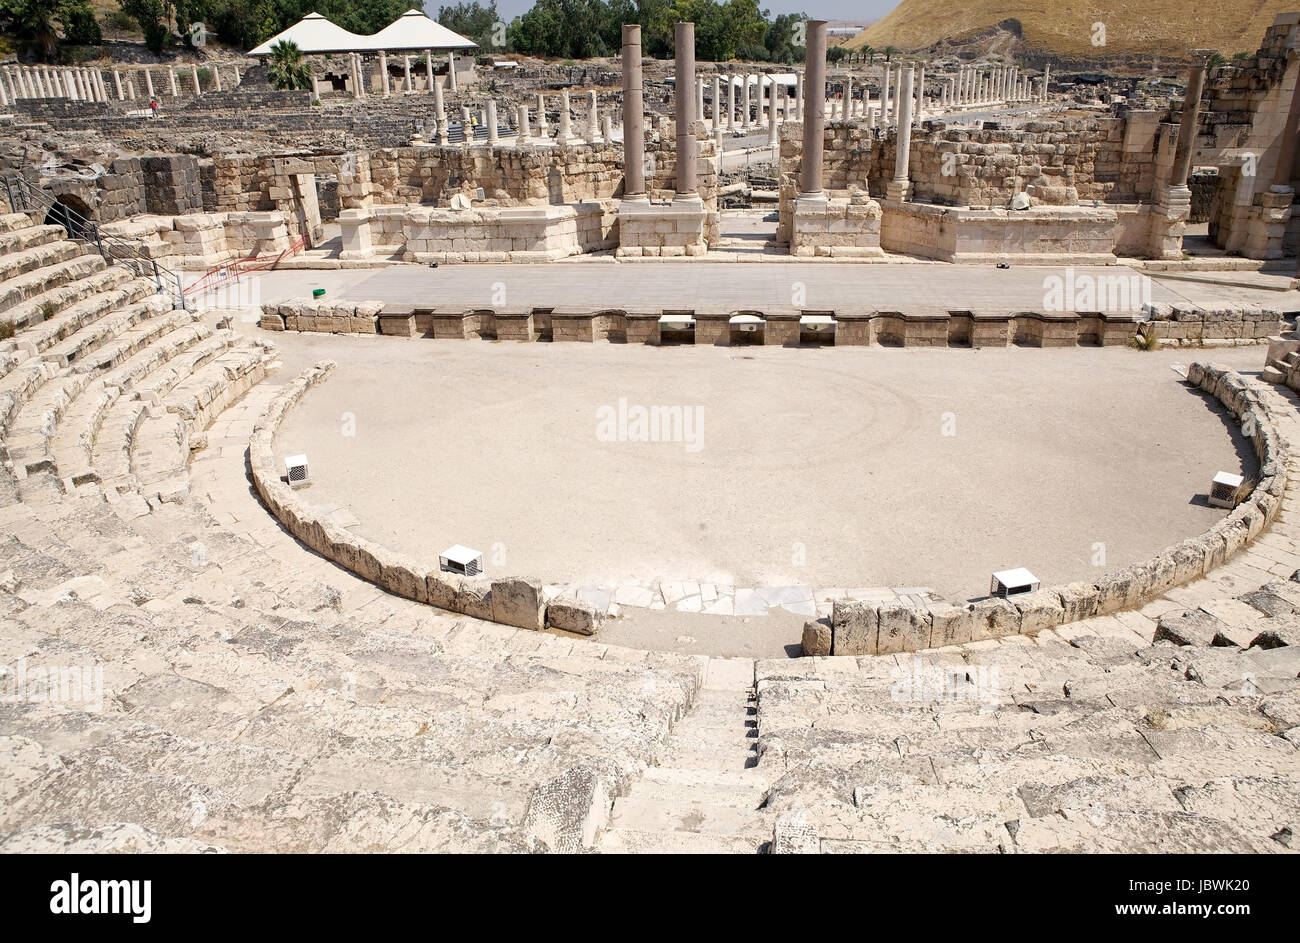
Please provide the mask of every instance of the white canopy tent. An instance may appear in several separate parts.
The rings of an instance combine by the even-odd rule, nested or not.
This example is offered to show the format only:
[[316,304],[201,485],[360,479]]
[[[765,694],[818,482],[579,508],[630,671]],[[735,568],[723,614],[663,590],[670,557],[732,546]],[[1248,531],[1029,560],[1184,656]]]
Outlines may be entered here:
[[372,44],[368,49],[394,51],[434,49],[457,49],[474,48],[477,44],[445,27],[413,8],[376,34],[364,38]]
[[397,52],[475,48],[474,42],[442,26],[416,10],[410,10],[388,26],[373,35],[359,35],[342,28],[315,12],[309,14],[297,23],[249,51],[249,56],[269,56],[273,46],[282,41],[292,41],[305,54],[313,54],[386,51]]

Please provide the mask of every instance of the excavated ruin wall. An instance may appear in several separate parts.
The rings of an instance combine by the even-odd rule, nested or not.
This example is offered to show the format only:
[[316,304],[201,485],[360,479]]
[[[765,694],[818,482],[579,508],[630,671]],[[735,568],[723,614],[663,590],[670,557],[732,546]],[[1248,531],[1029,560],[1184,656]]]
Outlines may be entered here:
[[[1097,202],[1115,204],[1150,202],[1172,168],[1176,129],[1167,112],[1133,111],[1123,116],[1077,117],[1028,123],[1018,128],[978,130],[927,125],[913,130],[909,167],[915,201],[950,206],[1005,208],[1017,192],[1026,191],[1036,205],[1069,206]],[[894,171],[897,149],[897,130],[868,129],[863,121],[828,123],[824,136],[823,182],[828,191],[847,191],[856,186],[867,188],[873,197],[883,198]],[[791,122],[781,128],[778,242],[789,243],[802,150],[802,124]]]

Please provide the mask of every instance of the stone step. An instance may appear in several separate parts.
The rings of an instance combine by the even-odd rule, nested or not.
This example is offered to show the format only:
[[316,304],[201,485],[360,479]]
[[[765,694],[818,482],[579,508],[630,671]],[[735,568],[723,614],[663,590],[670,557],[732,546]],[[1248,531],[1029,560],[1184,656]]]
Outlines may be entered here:
[[756,854],[765,852],[771,838],[757,839],[753,838],[680,831],[646,831],[625,827],[606,828],[597,844],[597,850],[603,854]]
[[91,323],[44,350],[40,355],[41,359],[65,367],[86,356],[139,323],[169,311],[168,307],[159,303],[153,296],[133,301],[125,300],[132,290],[125,288],[117,291],[119,297],[112,305],[112,312],[96,319]]
[[767,778],[757,770],[751,770],[749,780],[740,780],[714,771],[697,772],[673,768],[651,767],[630,788],[626,796],[619,798],[619,802],[629,799],[668,802],[686,801],[713,806],[723,806],[752,811],[756,811],[762,802],[768,787]]
[[0,233],[0,256],[17,253],[27,249],[45,245],[58,241],[65,240],[66,232],[60,225],[41,225]]
[[[16,340],[22,345],[31,345],[35,352],[39,353],[117,307],[143,298],[153,290],[152,282],[142,279],[134,279],[130,271],[122,266],[107,266],[77,280],[42,293],[1,315],[0,319],[11,319],[17,329],[22,330]],[[127,295],[110,294],[129,283],[135,283],[134,289]],[[53,317],[45,318],[47,311],[57,312]]]
[[[192,317],[186,311],[164,317],[148,318],[119,333],[112,334],[116,339],[87,353],[84,360],[78,361],[76,369],[46,384],[23,406],[8,432],[11,458],[22,462],[29,472],[39,469],[54,470],[54,462],[49,450],[49,444],[58,430],[62,417],[95,377],[91,372],[112,368],[128,357],[145,348],[160,337],[192,321]],[[152,313],[153,301],[145,301],[109,318],[104,331],[132,323],[133,319]]]
[[38,295],[88,276],[106,266],[103,258],[96,253],[75,255],[24,273],[0,281],[0,312],[7,311],[11,308]]
[[62,241],[41,243],[0,255],[0,282],[16,279],[23,275],[65,262],[85,253],[83,247],[63,239]]
[[31,227],[35,225],[28,214],[20,212],[6,213],[0,215],[0,232],[12,232]]
[[690,832],[752,839],[756,845],[771,834],[771,815],[760,811],[695,801],[688,795],[670,799],[647,798],[641,799],[628,795],[615,800],[609,824],[611,828],[625,828],[643,832]]
[[119,396],[128,395],[135,383],[178,355],[212,335],[212,329],[203,324],[189,323],[176,328],[97,379],[95,388],[84,391],[62,421],[49,447],[60,476],[79,484],[99,479],[91,467],[93,445],[104,419]]
[[749,741],[739,740],[733,748],[714,740],[683,742],[676,737],[656,758],[656,766],[671,767],[704,771],[740,771],[753,766],[757,755],[755,751],[757,740]]

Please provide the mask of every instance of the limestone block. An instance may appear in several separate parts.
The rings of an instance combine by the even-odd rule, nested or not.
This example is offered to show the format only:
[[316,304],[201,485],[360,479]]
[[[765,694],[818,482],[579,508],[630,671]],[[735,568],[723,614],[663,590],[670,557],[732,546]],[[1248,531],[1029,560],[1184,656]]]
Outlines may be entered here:
[[827,656],[832,654],[832,627],[829,618],[805,622],[802,634],[802,653],[805,657],[812,656]]
[[831,619],[832,637],[832,653],[836,655],[858,655],[875,654],[877,650],[879,621],[876,607],[868,603],[834,600]]
[[971,604],[974,641],[997,638],[1020,633],[1021,614],[1012,603],[1005,599],[997,598],[989,598]]
[[1065,610],[1057,593],[1049,590],[1040,590],[1034,592],[1016,596],[1012,601],[1020,616],[1020,634],[1033,635],[1060,624],[1063,620]]
[[903,603],[886,603],[877,608],[878,631],[877,640],[877,654],[885,654],[921,650],[930,646],[931,621],[929,612]]
[[584,601],[571,597],[562,597],[550,601],[545,608],[546,624],[551,628],[588,636],[594,635],[604,623],[606,616],[605,612]]
[[541,581],[522,577],[491,582],[492,621],[527,629],[543,629],[546,623],[546,604],[543,598]]

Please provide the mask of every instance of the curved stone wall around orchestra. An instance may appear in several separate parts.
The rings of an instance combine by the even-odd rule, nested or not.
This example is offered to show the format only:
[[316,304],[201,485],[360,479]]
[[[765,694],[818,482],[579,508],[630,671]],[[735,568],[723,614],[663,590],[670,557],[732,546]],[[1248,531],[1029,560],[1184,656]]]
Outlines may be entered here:
[[[300,298],[263,306],[259,324],[264,330],[336,333],[365,333],[441,339],[481,338],[524,341],[589,342],[606,339],[636,343],[660,344],[660,314],[688,315],[694,318],[693,343],[723,346],[735,342],[728,321],[739,313],[761,316],[763,331],[746,339],[768,345],[796,346],[805,341],[842,346],[879,345],[913,347],[957,346],[993,347],[1126,346],[1141,329],[1171,346],[1198,345],[1208,341],[1234,344],[1261,342],[1283,329],[1281,310],[1250,306],[1207,310],[1188,305],[1147,304],[1142,316],[1076,311],[963,311],[920,308],[910,311],[884,311],[867,308],[824,310],[738,310],[720,307],[634,311],[581,307],[499,309],[400,305],[378,301],[313,301]],[[799,318],[805,314],[830,315],[835,319],[835,332],[803,336]]]
[[[1141,606],[1170,589],[1209,573],[1258,535],[1275,518],[1286,486],[1286,456],[1279,436],[1256,392],[1235,372],[1195,362],[1188,371],[1188,383],[1216,397],[1239,420],[1260,461],[1259,480],[1249,498],[1204,533],[1173,546],[1149,560],[1109,573],[1094,584],[1078,582],[1005,599],[989,598],[963,607],[944,605],[921,609],[904,603],[834,602],[831,619],[807,623],[802,638],[805,655],[868,655],[916,651],[1018,634],[1032,635],[1055,626]],[[322,361],[285,386],[255,424],[250,449],[250,466],[255,488],[274,516],[301,542],[346,569],[396,595],[477,618],[529,629],[555,628],[590,636],[602,624],[605,614],[576,599],[545,599],[540,581],[532,578],[476,579],[440,572],[357,536],[317,516],[281,478],[274,461],[274,438],[281,421],[306,393],[336,367],[333,361]]]
[[477,579],[463,577],[431,568],[357,536],[321,518],[281,478],[274,460],[274,438],[281,422],[311,388],[326,378],[337,365],[332,361],[321,361],[286,385],[268,405],[254,427],[250,447],[250,467],[255,488],[268,509],[295,538],[328,559],[390,593],[443,609],[524,629],[552,628],[589,636],[604,622],[605,614],[574,598],[544,599],[541,581],[529,578]]
[[1141,606],[1171,589],[1209,573],[1256,537],[1276,516],[1286,484],[1286,457],[1282,442],[1256,391],[1233,371],[1196,362],[1188,369],[1188,384],[1216,397],[1240,422],[1259,459],[1259,480],[1250,497],[1204,533],[1173,546],[1149,560],[1109,573],[1094,584],[1078,582],[1004,599],[992,597],[963,607],[943,606],[920,609],[901,603],[874,604],[857,602],[834,603],[831,619],[806,624],[802,643],[806,655],[846,655],[887,654],[921,650],[1017,634],[1032,635],[1055,626]]

